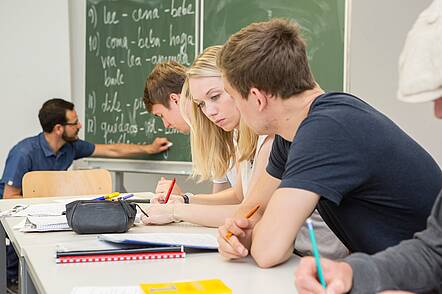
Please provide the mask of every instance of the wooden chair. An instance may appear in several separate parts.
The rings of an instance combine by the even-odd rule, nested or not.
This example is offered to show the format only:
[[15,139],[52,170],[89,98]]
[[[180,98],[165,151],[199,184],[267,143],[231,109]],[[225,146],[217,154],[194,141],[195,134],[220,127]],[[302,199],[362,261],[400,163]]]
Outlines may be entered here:
[[68,196],[89,195],[100,195],[112,193],[112,180],[110,172],[104,169],[93,169],[91,170],[57,171],[34,171],[26,173],[23,178],[22,187],[22,193],[24,198],[37,197]]

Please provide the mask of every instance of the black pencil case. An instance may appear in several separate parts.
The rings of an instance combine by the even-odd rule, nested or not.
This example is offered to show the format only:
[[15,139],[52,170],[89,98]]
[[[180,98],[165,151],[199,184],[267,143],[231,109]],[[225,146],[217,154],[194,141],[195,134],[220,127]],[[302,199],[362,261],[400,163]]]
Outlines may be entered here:
[[115,201],[99,200],[77,200],[66,205],[66,216],[68,223],[72,230],[79,234],[121,233],[127,232],[134,222],[136,214],[136,205],[133,203],[129,203],[124,200]]

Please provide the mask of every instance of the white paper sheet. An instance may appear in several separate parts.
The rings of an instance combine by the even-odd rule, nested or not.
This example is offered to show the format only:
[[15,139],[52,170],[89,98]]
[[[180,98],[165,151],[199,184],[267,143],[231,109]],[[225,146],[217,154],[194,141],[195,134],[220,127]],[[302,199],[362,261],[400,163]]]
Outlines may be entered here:
[[139,286],[127,286],[125,287],[75,287],[71,292],[71,294],[144,294]]
[[46,204],[37,204],[29,205],[27,208],[16,213],[12,216],[60,216],[66,209],[64,204],[60,203],[50,203]]

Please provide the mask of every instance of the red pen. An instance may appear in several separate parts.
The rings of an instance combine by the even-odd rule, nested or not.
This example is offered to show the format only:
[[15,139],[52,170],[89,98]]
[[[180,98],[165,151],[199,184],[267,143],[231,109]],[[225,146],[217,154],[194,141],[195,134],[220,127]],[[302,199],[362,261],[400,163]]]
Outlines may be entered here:
[[164,203],[165,204],[167,203],[169,199],[175,184],[176,180],[176,178],[173,178],[172,182],[166,195],[166,197]]

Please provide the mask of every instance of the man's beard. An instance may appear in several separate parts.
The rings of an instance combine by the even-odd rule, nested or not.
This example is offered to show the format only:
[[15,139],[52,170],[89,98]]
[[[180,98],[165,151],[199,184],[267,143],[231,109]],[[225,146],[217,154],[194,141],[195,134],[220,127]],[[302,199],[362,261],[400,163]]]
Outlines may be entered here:
[[62,139],[66,142],[74,142],[78,140],[78,135],[79,131],[78,129],[74,136],[69,136],[65,133],[67,132],[65,130],[62,135]]

